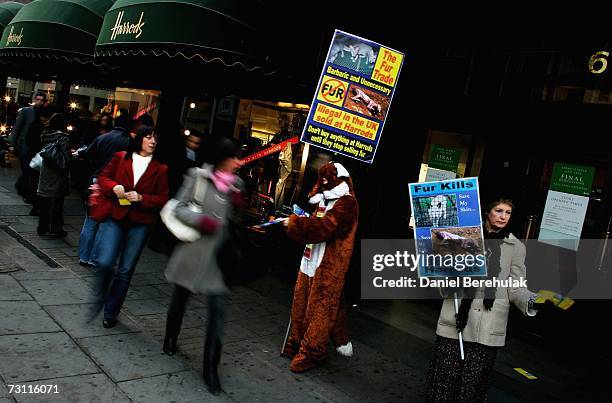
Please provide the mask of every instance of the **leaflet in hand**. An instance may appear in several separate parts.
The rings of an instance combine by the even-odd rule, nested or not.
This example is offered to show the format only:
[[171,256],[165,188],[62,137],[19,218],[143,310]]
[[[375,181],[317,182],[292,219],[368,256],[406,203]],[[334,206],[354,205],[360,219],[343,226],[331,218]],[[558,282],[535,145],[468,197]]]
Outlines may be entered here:
[[256,229],[262,228],[280,223],[286,219],[286,217],[282,217],[275,219],[262,224],[252,226],[254,227],[252,228],[258,228]]
[[311,215],[308,213],[297,205],[298,204],[294,204],[292,208],[293,215],[294,214],[303,217],[308,217]]
[[552,302],[553,304],[561,309],[566,310],[570,308],[575,302],[574,300],[568,297],[565,297],[553,291],[547,290],[540,290],[536,298],[535,303],[544,303],[548,300]]

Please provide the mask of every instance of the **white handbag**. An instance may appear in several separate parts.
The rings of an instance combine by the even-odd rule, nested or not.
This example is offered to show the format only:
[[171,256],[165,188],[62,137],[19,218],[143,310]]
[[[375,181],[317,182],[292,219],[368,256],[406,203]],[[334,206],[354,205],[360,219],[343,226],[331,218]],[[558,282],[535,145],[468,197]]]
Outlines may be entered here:
[[[186,242],[193,242],[197,240],[201,237],[201,233],[196,229],[185,224],[176,217],[175,210],[180,201],[173,198],[166,203],[160,212],[160,216],[163,223],[165,224],[169,231],[181,241]],[[196,194],[199,200],[203,200],[206,189],[206,180],[197,175],[195,181],[193,199],[196,199]],[[201,195],[200,194],[203,181],[204,188]],[[195,203],[189,202],[190,205]],[[194,210],[191,206],[190,209]]]
[[31,168],[37,171],[40,171],[43,161],[42,157],[40,156],[40,152],[39,152],[32,158],[29,164],[30,168]]

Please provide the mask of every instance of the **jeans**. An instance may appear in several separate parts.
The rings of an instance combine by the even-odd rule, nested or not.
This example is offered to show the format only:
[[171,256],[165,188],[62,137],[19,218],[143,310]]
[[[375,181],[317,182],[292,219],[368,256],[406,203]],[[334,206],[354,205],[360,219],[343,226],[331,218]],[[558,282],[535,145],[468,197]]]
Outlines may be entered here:
[[44,232],[59,233],[63,231],[64,217],[63,213],[64,199],[63,197],[51,198],[43,197],[39,197],[39,204],[40,208],[38,230],[40,232]]
[[95,259],[95,255],[92,253],[94,249],[95,244],[94,243],[98,229],[100,224],[96,221],[92,219],[86,214],[82,229],[80,234],[79,243],[79,261],[86,263],[93,263]]
[[[191,294],[188,290],[175,284],[175,286],[168,312],[166,326],[166,336],[177,339],[181,329],[182,322],[188,299]],[[226,315],[226,295],[209,295],[207,299],[208,305],[208,322],[206,336],[206,340],[221,340],[223,335]]]
[[[123,226],[114,219],[110,218],[100,224],[97,232],[92,253],[94,259],[92,263],[96,266],[96,290],[99,304],[104,300],[104,319],[116,319],[125,299],[135,267],[146,243],[150,225],[146,224],[133,224],[128,227]],[[118,256],[119,258],[117,272],[113,277],[113,268]],[[110,289],[105,293],[109,285]]]

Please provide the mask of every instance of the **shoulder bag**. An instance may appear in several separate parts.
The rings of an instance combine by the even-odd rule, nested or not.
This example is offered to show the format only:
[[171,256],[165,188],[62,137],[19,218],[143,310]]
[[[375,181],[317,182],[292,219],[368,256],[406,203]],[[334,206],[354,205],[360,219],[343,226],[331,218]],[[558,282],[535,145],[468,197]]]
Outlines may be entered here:
[[[185,224],[176,217],[176,208],[180,202],[178,199],[171,198],[164,206],[160,212],[160,216],[162,221],[170,232],[181,241],[186,242],[193,242],[197,240],[201,237],[201,233],[196,229]],[[207,181],[198,174],[195,179],[194,192],[192,199],[196,199],[196,195],[202,200],[204,200],[204,196],[208,186]]]

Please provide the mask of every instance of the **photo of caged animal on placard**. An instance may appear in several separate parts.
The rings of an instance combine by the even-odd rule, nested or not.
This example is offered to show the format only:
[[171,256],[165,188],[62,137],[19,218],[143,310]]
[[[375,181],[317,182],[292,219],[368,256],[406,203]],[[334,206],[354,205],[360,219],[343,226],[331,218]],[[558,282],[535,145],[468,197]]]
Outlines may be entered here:
[[332,44],[330,49],[328,62],[369,76],[372,72],[379,52],[379,48],[373,45],[362,42],[355,38],[340,34],[338,34]]
[[414,211],[414,215],[417,227],[446,227],[459,225],[456,200],[456,195],[451,194],[440,195],[416,198],[413,199]]

